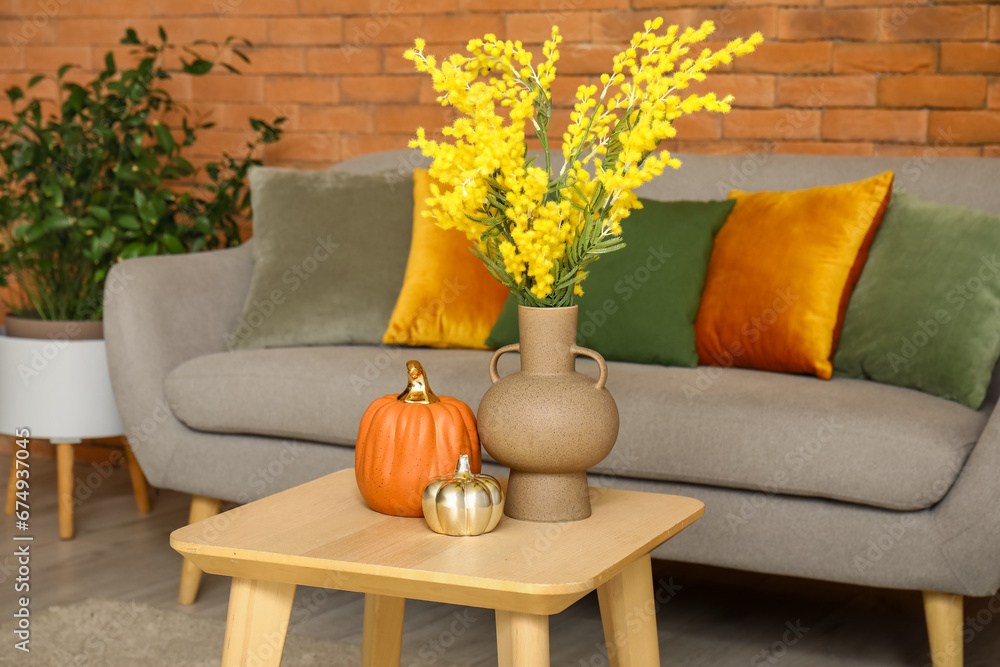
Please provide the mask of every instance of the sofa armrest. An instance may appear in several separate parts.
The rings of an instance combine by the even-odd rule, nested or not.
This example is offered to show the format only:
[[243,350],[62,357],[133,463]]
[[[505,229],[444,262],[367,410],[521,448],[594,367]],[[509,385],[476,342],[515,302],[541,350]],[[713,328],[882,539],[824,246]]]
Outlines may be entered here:
[[105,294],[104,326],[110,375],[115,398],[125,431],[147,476],[153,484],[172,453],[166,451],[150,451],[162,439],[150,436],[166,422],[174,420],[166,401],[164,381],[170,371],[191,358],[227,350],[226,337],[234,328],[242,312],[253,271],[252,242],[236,248],[192,254],[137,258],[120,263],[113,268],[107,280]]

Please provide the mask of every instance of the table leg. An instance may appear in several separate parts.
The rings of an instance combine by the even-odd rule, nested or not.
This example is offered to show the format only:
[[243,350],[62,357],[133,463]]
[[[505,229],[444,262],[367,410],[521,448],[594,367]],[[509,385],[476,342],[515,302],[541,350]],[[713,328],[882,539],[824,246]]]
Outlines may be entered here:
[[365,593],[362,660],[361,667],[387,667],[400,665],[405,598]]
[[233,577],[221,667],[243,667],[250,665],[261,667],[279,667],[296,587],[296,585]]
[[12,453],[11,463],[5,503],[5,514],[10,517],[15,513],[16,493],[16,454],[16,449]]
[[548,616],[496,610],[496,624],[499,667],[548,667],[550,663]]
[[74,500],[73,495],[74,473],[73,467],[74,463],[74,455],[73,444],[67,443],[52,443],[56,445],[57,465],[57,476],[59,519],[59,537],[64,540],[72,539],[74,534]]
[[146,479],[130,446],[126,441],[124,448],[134,494],[138,511],[144,514],[150,512],[150,504]]
[[598,593],[610,667],[643,667],[660,664],[652,583],[651,560],[648,554],[625,567],[619,574],[598,588]]

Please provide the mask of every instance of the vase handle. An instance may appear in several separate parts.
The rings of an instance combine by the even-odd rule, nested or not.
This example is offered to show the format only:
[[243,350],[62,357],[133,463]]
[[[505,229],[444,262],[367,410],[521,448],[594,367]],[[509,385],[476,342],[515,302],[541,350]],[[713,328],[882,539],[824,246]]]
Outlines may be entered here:
[[600,375],[595,387],[599,390],[604,388],[608,375],[608,370],[606,361],[602,355],[591,349],[573,345],[570,351],[575,355],[580,355],[590,357],[596,361],[600,370]]
[[491,358],[489,370],[492,383],[498,382],[501,378],[497,369],[498,361],[500,356],[508,352],[515,351],[519,351],[519,343],[504,346],[498,349]]

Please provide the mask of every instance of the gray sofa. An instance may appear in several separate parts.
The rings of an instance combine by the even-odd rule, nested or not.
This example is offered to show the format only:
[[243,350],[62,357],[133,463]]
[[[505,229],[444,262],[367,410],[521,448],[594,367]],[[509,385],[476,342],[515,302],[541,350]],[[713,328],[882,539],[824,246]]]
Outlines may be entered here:
[[[614,452],[594,470],[593,484],[697,497],[707,505],[705,517],[654,553],[657,557],[754,571],[924,592],[936,665],[961,664],[961,596],[992,596],[1000,587],[1000,420],[995,386],[979,412],[921,392],[856,380],[830,380],[726,368],[679,368],[611,363],[608,384],[621,412],[621,431]],[[490,383],[487,368],[491,352],[358,346],[226,351],[226,337],[241,314],[253,267],[250,244],[229,251],[129,260],[113,269],[120,292],[107,295],[105,328],[112,381],[123,424],[139,462],[153,485],[194,494],[193,519],[218,511],[217,499],[246,502],[353,465],[353,442],[363,412],[372,398],[401,390],[406,359],[418,358],[430,371],[436,392],[458,397],[475,408]],[[723,198],[729,189],[782,190],[859,180],[890,168],[896,170],[896,185],[923,197],[1000,213],[1000,160],[937,158],[931,148],[927,157],[908,159],[772,155],[683,155],[684,166],[644,186],[639,195],[661,200]],[[409,151],[367,155],[332,168],[365,173],[397,168],[404,184],[416,160]],[[186,571],[182,601],[193,601],[198,572]],[[504,355],[501,374],[517,370],[517,355]],[[581,358],[578,369],[596,374],[596,365]]]

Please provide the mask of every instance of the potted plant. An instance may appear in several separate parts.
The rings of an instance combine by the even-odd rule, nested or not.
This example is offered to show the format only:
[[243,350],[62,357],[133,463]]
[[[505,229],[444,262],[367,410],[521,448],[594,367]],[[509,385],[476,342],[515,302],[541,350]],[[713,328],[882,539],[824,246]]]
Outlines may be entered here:
[[[249,121],[254,134],[239,156],[223,155],[221,160],[197,167],[184,157],[201,132],[214,126],[204,118],[193,119],[163,86],[177,75],[199,77],[221,67],[238,72],[224,60],[229,54],[249,63],[241,47],[250,43],[230,37],[222,44],[202,42],[180,47],[170,43],[162,27],[157,41],[142,40],[129,28],[121,42],[133,46],[131,66],[119,70],[112,52],[106,53],[103,70],[84,84],[66,78],[73,65],[61,66],[55,76],[56,106],[41,97],[25,98],[25,91],[15,86],[5,92],[14,109],[12,119],[0,119],[0,286],[13,285],[6,302],[14,317],[7,317],[9,335],[37,322],[59,322],[48,327],[60,336],[99,337],[105,279],[112,264],[136,256],[196,251],[240,244],[238,220],[249,212],[249,194],[244,184],[248,169],[259,161],[252,156],[257,146],[279,140],[283,119]],[[170,69],[164,61],[179,53],[180,69]],[[26,88],[33,89],[47,78],[41,74],[31,78]],[[30,336],[47,337],[44,328]]]
[[[132,257],[186,252],[240,244],[238,222],[251,208],[245,182],[257,146],[279,140],[283,119],[249,121],[253,134],[240,154],[198,167],[183,156],[212,123],[191,117],[163,86],[177,75],[200,77],[220,67],[236,72],[225,60],[231,56],[249,62],[240,47],[249,43],[231,37],[222,44],[203,42],[181,47],[171,44],[161,27],[158,42],[143,41],[129,28],[121,43],[134,46],[131,66],[120,70],[111,51],[105,57],[103,70],[83,84],[66,77],[73,65],[62,65],[54,77],[56,100],[27,96],[16,86],[5,91],[13,107],[13,118],[0,120],[0,286],[10,286],[6,335],[0,335],[0,433],[24,433],[53,441],[57,449],[61,538],[73,535],[73,445],[84,438],[102,438],[121,434],[122,428],[111,391],[101,322],[106,278],[113,263]],[[31,78],[26,87],[33,90],[47,78],[41,74]],[[178,55],[180,68],[170,69],[165,61]]]

